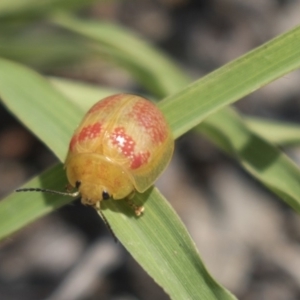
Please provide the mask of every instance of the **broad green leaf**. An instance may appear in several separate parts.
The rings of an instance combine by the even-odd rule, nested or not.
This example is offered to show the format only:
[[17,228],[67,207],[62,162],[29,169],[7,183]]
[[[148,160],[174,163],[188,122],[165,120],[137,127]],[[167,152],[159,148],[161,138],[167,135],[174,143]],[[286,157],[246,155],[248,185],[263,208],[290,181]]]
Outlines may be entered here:
[[[200,258],[196,248],[188,233],[180,220],[168,203],[159,193],[156,189],[150,189],[145,193],[135,195],[134,201],[145,205],[145,214],[139,218],[135,217],[124,201],[112,201],[105,203],[103,212],[118,238],[133,256],[163,289],[174,299],[194,299],[198,297],[209,300],[229,299],[236,299],[215,281],[206,270]],[[62,158],[67,148],[71,128],[76,127],[80,113],[79,109],[58,92],[42,77],[24,67],[0,58],[0,95],[6,105],[14,113],[52,148]],[[0,233],[2,238],[44,214],[49,212],[63,204],[68,203],[72,199],[64,199],[59,203],[61,197],[37,193],[12,194],[0,203]],[[61,165],[30,182],[28,186],[57,189],[61,190],[66,181],[63,169]],[[57,143],[58,138],[62,139],[65,144]]]

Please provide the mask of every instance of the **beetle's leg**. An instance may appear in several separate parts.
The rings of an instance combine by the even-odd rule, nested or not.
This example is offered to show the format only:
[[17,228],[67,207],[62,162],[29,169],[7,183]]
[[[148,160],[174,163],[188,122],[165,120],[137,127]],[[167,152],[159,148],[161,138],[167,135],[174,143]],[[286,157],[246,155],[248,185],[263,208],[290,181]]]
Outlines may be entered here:
[[134,192],[132,193],[124,199],[127,204],[133,209],[136,215],[136,216],[140,216],[144,211],[144,207],[143,206],[139,206],[132,202],[131,199],[133,198],[134,194]]

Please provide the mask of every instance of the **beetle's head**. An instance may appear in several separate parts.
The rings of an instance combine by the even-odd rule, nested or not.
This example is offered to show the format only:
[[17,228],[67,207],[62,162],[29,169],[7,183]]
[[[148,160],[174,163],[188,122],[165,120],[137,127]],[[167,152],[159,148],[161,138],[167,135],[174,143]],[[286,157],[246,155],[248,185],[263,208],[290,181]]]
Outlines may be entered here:
[[82,181],[76,181],[75,186],[78,191],[78,192],[81,197],[81,202],[86,205],[90,205],[95,206],[103,200],[108,200],[113,197],[112,196],[111,192],[110,194],[110,189],[102,185],[96,184],[92,182],[84,180],[85,179],[83,176]]

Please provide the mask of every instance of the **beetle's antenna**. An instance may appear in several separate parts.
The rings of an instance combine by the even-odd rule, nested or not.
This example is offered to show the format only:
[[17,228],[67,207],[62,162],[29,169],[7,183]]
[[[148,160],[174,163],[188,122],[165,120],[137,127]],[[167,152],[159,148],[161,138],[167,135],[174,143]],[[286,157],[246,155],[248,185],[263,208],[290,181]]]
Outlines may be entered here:
[[53,190],[38,188],[24,188],[20,189],[17,189],[16,192],[37,192],[48,193],[55,194],[59,195],[72,197],[75,198],[79,196],[80,195],[79,191],[73,192],[74,193],[68,192],[62,192]]
[[[75,198],[79,196],[80,195],[79,191],[73,192],[75,193],[67,192],[62,192],[53,190],[38,188],[23,188],[21,189],[17,189],[16,192],[38,192],[55,194],[59,195],[72,197]],[[118,242],[118,240],[111,227],[106,218],[99,207],[95,206],[95,208],[100,215],[103,220],[104,223],[112,235],[115,241]]]

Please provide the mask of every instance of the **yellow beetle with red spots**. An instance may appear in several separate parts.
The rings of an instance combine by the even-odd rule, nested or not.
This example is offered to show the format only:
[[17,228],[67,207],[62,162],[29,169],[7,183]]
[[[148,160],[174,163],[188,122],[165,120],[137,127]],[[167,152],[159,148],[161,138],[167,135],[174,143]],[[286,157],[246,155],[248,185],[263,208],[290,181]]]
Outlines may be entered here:
[[[70,186],[77,188],[76,192],[61,192],[44,189],[20,189],[16,191],[38,191],[55,193],[74,197],[81,196],[82,202],[100,209],[101,200],[113,199],[117,200],[131,197],[135,191],[142,193],[151,186],[167,166],[173,154],[174,142],[170,129],[161,111],[151,102],[137,95],[125,94],[116,94],[108,97],[96,103],[87,113],[74,133],[69,145],[69,151],[66,159],[65,167]],[[133,205],[138,216],[142,213],[143,208]]]

